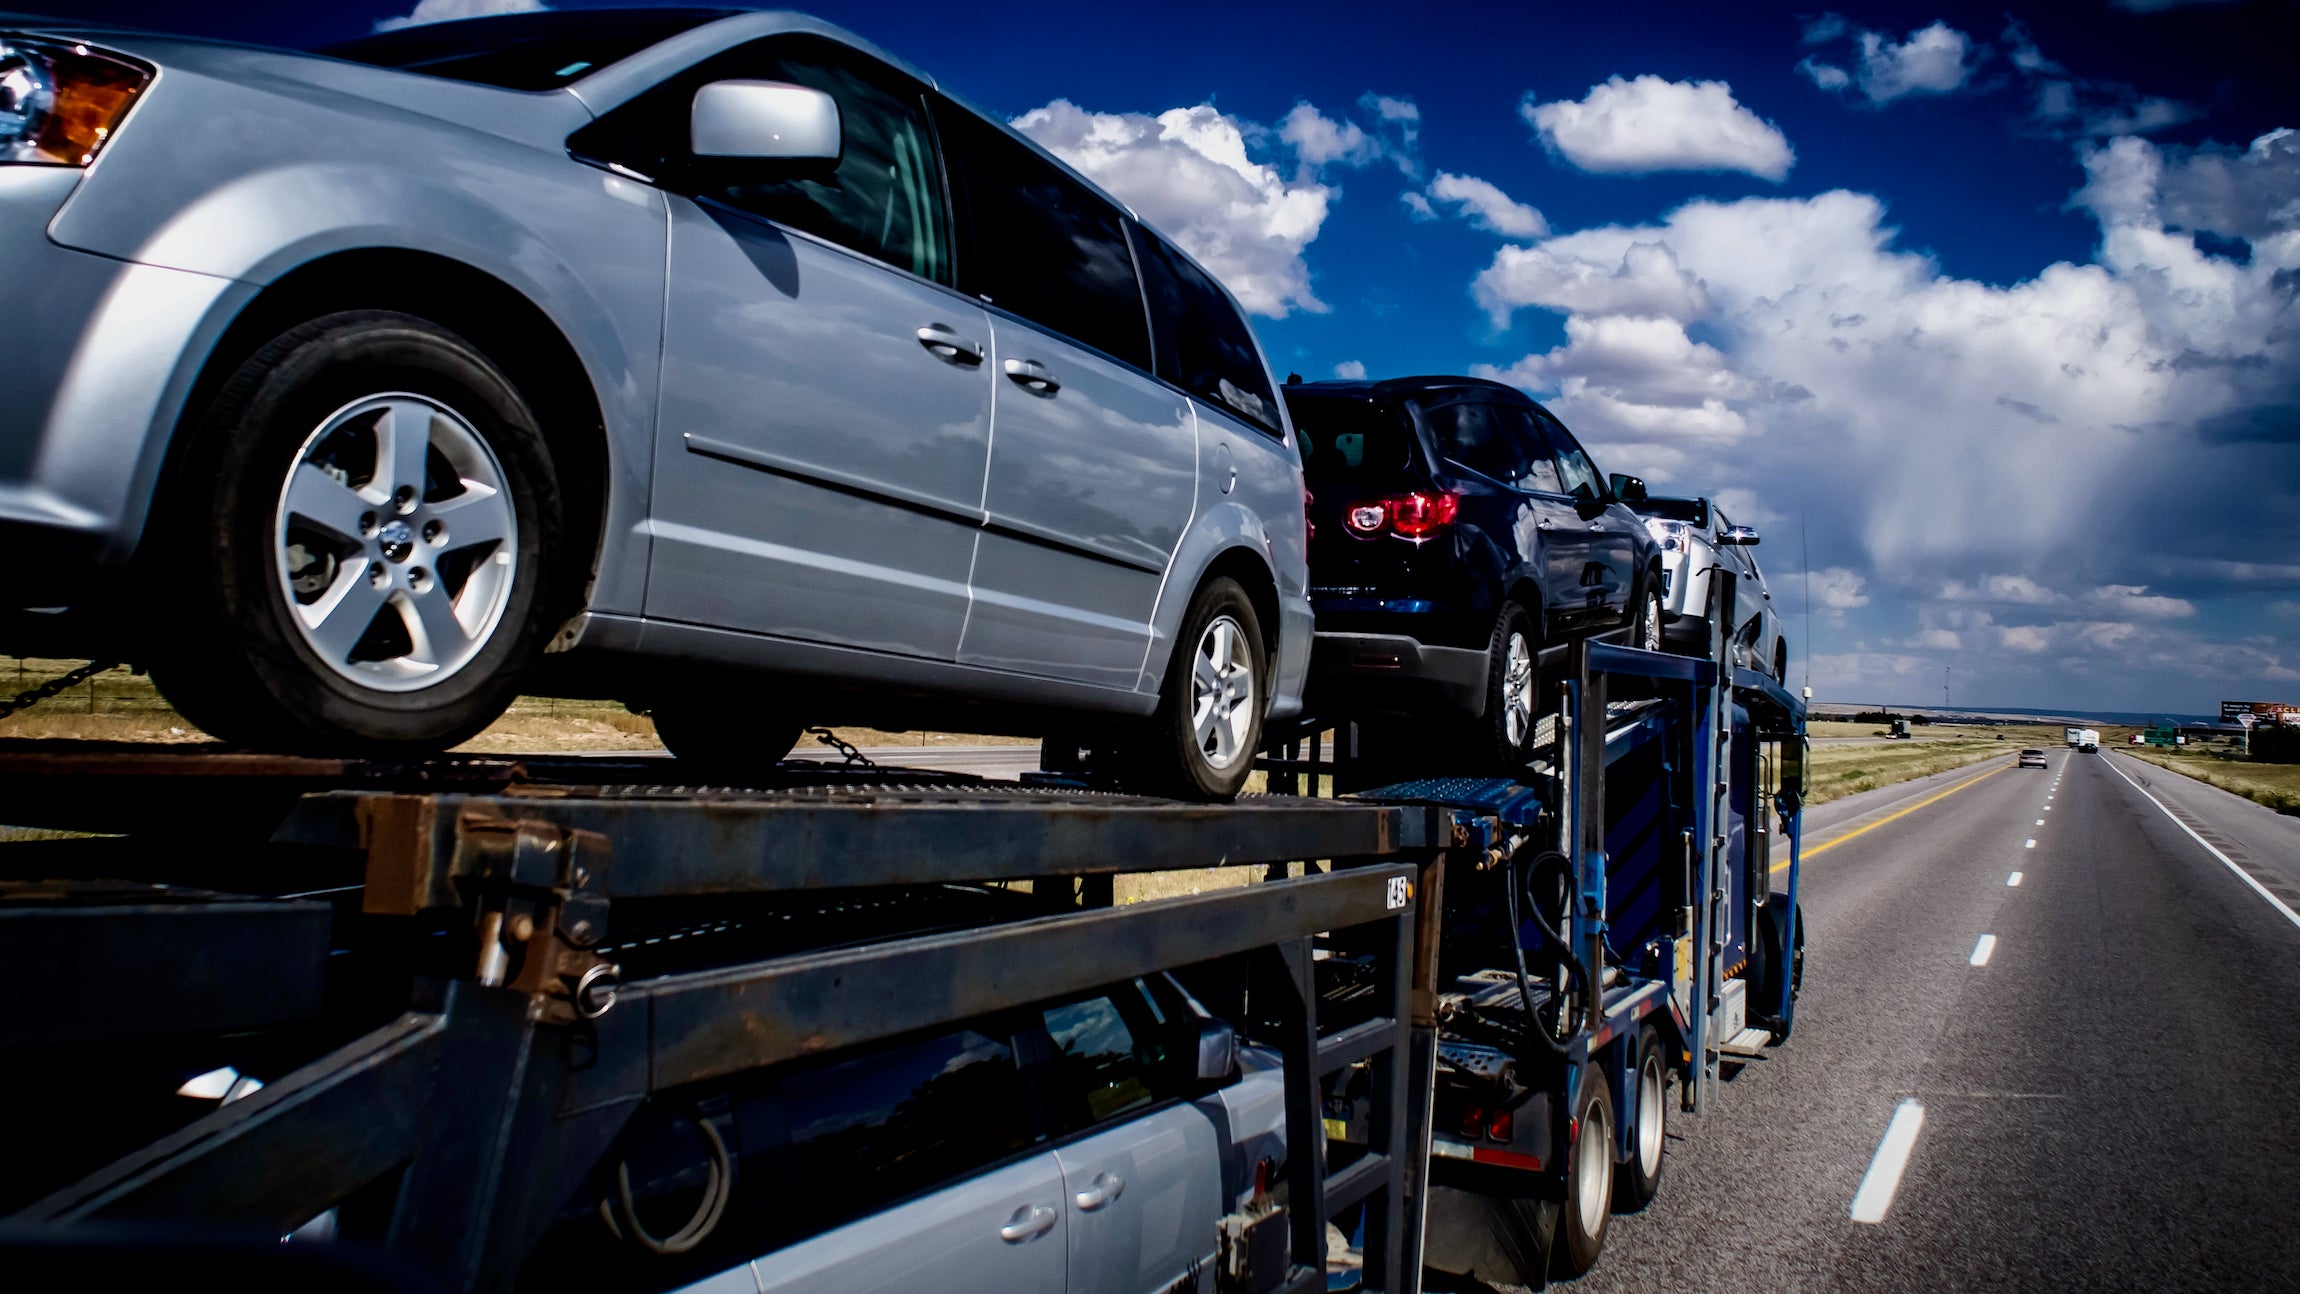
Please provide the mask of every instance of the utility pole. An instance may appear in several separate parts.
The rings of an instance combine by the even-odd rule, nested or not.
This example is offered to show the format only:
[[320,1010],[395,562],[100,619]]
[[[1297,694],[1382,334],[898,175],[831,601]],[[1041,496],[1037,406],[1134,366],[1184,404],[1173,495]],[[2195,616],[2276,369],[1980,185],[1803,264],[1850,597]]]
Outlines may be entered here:
[[1950,676],[1953,671],[1953,667],[1944,665],[1944,712],[1948,709],[1950,701],[1950,689],[1949,682]]

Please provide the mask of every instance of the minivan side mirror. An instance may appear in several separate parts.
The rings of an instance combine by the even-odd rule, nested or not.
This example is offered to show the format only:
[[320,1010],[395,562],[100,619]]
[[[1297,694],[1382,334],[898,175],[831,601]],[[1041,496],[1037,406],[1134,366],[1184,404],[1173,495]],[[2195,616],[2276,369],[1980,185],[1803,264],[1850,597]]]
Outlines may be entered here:
[[1717,543],[1724,546],[1756,546],[1760,541],[1759,533],[1751,526],[1732,526],[1718,536]]
[[1614,473],[1608,478],[1614,499],[1626,504],[1644,503],[1649,497],[1646,483],[1639,477],[1621,473]]
[[1199,1018],[1198,1024],[1196,1077],[1201,1081],[1228,1082],[1236,1076],[1238,1067],[1238,1044],[1234,1028],[1226,1022],[1208,1018]]
[[733,160],[837,162],[843,146],[840,114],[836,99],[817,89],[780,82],[729,79],[705,84],[695,92],[690,119],[690,148],[695,157]]

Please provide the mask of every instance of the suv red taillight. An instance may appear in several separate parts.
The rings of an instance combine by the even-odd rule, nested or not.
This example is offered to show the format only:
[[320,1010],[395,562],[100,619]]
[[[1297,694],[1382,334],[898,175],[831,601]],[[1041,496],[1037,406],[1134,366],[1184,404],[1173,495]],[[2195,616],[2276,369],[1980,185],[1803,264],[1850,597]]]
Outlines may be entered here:
[[1446,492],[1418,492],[1351,504],[1344,512],[1344,523],[1351,532],[1362,537],[1370,537],[1387,531],[1408,539],[1424,538],[1454,521],[1458,514],[1461,496]]

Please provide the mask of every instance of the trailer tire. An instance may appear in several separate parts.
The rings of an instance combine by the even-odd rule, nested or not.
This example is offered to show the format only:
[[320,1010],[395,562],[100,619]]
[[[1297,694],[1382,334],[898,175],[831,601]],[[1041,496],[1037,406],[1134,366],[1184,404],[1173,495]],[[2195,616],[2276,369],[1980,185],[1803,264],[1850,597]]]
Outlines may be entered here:
[[1609,1083],[1598,1063],[1583,1068],[1574,1099],[1574,1116],[1569,1125],[1565,1196],[1551,1258],[1553,1274],[1565,1280],[1580,1276],[1595,1266],[1605,1241],[1615,1187],[1615,1110]]
[[1665,1166],[1669,1065],[1659,1031],[1649,1022],[1639,1029],[1635,1066],[1631,1075],[1632,1088],[1623,1094],[1636,1129],[1630,1155],[1616,1172],[1613,1203],[1615,1212],[1632,1213],[1645,1209],[1657,1194]]

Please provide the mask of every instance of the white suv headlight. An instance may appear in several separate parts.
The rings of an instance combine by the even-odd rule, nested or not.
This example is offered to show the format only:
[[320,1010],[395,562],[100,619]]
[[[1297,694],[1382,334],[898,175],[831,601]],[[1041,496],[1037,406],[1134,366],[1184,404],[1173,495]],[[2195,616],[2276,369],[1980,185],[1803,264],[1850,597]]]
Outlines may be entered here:
[[1684,536],[1687,529],[1686,524],[1656,517],[1645,519],[1645,527],[1664,552],[1672,553],[1682,551],[1687,547]]
[[91,163],[152,76],[149,69],[80,45],[64,45],[0,35],[0,163],[84,167]]

